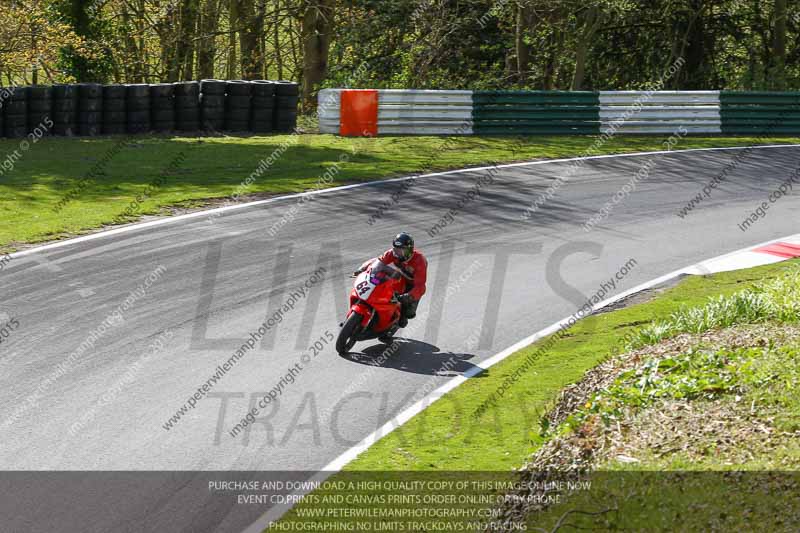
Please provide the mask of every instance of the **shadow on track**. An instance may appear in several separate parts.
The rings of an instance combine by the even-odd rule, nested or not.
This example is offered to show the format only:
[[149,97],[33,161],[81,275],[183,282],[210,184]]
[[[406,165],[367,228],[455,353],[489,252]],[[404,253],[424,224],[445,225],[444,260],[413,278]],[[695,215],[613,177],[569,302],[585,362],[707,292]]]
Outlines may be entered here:
[[399,347],[389,357],[381,358],[381,354],[391,347],[377,342],[360,352],[351,352],[340,357],[359,364],[369,365],[406,372],[436,376],[454,376],[466,373],[474,377],[483,377],[486,372],[468,361],[476,355],[464,353],[443,352],[436,346],[423,342],[410,339],[396,338]]

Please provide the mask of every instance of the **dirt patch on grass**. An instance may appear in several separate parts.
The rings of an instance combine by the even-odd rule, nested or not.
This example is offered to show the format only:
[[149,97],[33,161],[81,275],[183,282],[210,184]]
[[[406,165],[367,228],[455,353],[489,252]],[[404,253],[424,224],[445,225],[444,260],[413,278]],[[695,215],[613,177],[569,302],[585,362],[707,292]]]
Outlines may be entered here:
[[572,413],[587,402],[592,395],[614,382],[620,374],[634,368],[646,359],[660,360],[675,354],[699,347],[710,350],[716,350],[724,347],[733,348],[770,345],[771,340],[777,343],[794,341],[800,338],[800,329],[792,326],[752,325],[721,330],[709,331],[699,335],[691,334],[682,334],[652,346],[648,346],[613,357],[588,371],[580,381],[565,388],[560,394],[554,407],[549,412],[547,416],[550,426],[556,426],[561,423]]
[[[574,430],[552,438],[543,445],[519,471],[521,480],[530,484],[545,481],[577,479],[591,471],[617,467],[622,463],[644,463],[666,469],[676,462],[681,469],[689,465],[714,469],[741,468],[750,462],[773,469],[800,470],[800,456],[794,453],[777,454],[778,450],[796,449],[800,430],[782,430],[775,422],[779,410],[767,402],[748,401],[738,394],[724,394],[708,399],[662,399],[644,408],[626,407],[612,423],[604,423],[597,417],[591,417]],[[616,356],[589,370],[580,381],[564,389],[546,417],[548,427],[556,428],[571,415],[590,403],[597,393],[608,389],[624,373],[641,367],[645,361],[658,361],[695,350],[717,351],[722,349],[757,348],[795,344],[800,341],[800,328],[796,326],[759,324],[712,331],[701,334],[683,334],[660,343]],[[514,494],[500,510],[501,521],[518,522],[530,513],[542,510],[548,504],[530,503],[529,493],[522,491]]]
[[607,463],[645,459],[649,463],[674,462],[694,464],[710,463],[724,468],[744,465],[751,462],[759,463],[764,457],[772,456],[771,467],[781,470],[797,470],[800,466],[800,457],[779,456],[776,452],[789,446],[800,437],[800,431],[789,432],[779,430],[774,424],[776,412],[746,401],[737,396],[707,401],[670,400],[658,402],[654,407],[634,416],[620,436],[599,459]]

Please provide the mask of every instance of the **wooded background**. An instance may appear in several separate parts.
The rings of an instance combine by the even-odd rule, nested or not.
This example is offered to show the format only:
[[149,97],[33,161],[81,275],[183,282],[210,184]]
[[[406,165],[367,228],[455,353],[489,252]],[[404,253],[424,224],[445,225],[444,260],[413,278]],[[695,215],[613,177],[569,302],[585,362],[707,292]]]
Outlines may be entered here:
[[678,57],[685,60],[680,72],[668,79],[665,89],[746,89],[783,90],[800,88],[800,0],[223,0],[0,0],[0,85],[67,82],[148,83],[210,78],[243,79],[287,79],[301,82],[306,111],[313,108],[316,91],[322,87],[477,89],[643,89],[659,78]]

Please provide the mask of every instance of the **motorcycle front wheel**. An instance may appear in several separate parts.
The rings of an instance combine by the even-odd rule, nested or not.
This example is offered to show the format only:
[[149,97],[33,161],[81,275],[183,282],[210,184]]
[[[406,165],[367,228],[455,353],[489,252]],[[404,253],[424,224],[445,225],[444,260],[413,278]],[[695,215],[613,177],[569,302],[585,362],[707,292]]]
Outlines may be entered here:
[[339,354],[343,355],[350,352],[356,341],[356,336],[359,331],[361,322],[363,317],[359,314],[354,312],[353,311],[344,323],[340,331],[336,341],[336,349]]

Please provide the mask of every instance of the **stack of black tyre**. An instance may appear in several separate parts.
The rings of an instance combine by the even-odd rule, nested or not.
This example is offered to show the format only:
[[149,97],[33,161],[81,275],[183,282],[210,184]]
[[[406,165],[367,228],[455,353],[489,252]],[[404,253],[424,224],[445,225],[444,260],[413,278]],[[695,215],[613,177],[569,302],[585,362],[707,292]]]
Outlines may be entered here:
[[33,133],[38,137],[49,134],[53,124],[52,117],[52,86],[35,85],[28,88],[28,133]]
[[251,83],[241,80],[233,80],[226,82],[225,111],[225,117],[224,130],[232,132],[239,132],[248,131],[250,126],[251,94]]
[[160,84],[150,85],[151,118],[154,132],[169,132],[175,130],[176,123],[175,118],[174,85],[171,83],[164,83]]
[[200,130],[200,123],[199,92],[200,84],[194,80],[190,82],[177,82],[173,84],[174,88],[174,103],[176,126],[176,130],[184,132],[194,132]]
[[291,132],[296,128],[297,118],[297,108],[299,93],[299,85],[296,83],[282,80],[275,83],[274,131],[279,132]]
[[133,134],[147,133],[152,130],[150,111],[150,86],[146,84],[128,84],[126,87],[126,132]]
[[28,92],[27,87],[14,87],[7,90],[11,92],[3,102],[3,123],[5,136],[13,138],[26,137],[28,130],[27,125],[28,111],[27,102]]
[[59,136],[74,136],[78,134],[78,115],[79,101],[78,86],[63,84],[53,86],[53,134]]
[[127,89],[125,85],[105,85],[103,88],[103,123],[102,130],[104,134],[113,135],[117,135],[126,133],[127,113]]
[[205,79],[200,82],[200,101],[202,121],[202,129],[209,131],[219,131],[223,129],[225,120],[225,102],[226,82],[219,80],[209,79]]
[[103,112],[102,87],[100,84],[88,83],[78,85],[79,100],[78,115],[78,130],[80,135],[85,136],[95,136],[100,134],[102,130],[102,118]]
[[256,80],[252,82],[251,93],[251,131],[258,133],[268,133],[273,131],[274,127],[275,85],[272,81],[262,80]]

